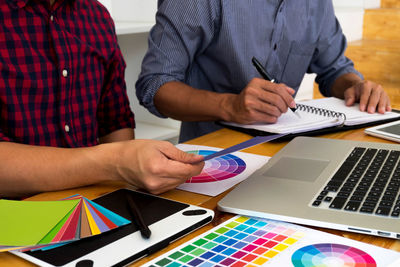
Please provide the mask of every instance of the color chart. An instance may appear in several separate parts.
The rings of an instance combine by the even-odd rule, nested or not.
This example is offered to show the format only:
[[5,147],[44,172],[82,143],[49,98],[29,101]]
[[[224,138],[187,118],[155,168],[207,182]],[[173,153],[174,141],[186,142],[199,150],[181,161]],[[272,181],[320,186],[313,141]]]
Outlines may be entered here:
[[[180,189],[197,193],[213,196],[217,195],[221,193],[247,178],[256,170],[265,164],[270,159],[267,157],[248,153],[236,152],[231,154],[228,154],[205,161],[205,165],[200,175],[190,178],[183,184],[178,187]],[[178,148],[189,153],[198,154],[205,156],[209,155],[221,150],[220,148],[182,144],[178,144]]]
[[[186,181],[186,183],[197,183],[214,182],[223,180],[228,179],[234,177],[243,172],[246,168],[246,163],[240,158],[232,154],[228,154],[223,156],[212,159],[205,162],[205,165],[200,175],[191,178]],[[205,156],[218,152],[211,150],[197,150],[195,151],[188,151],[186,152]]]
[[367,267],[386,266],[400,259],[400,253],[319,231],[293,224],[253,217],[237,216],[211,230],[149,262],[144,266],[159,267],[169,267],[192,266],[204,267],[219,266],[231,266],[235,267],[248,266],[282,266],[309,267],[313,266],[326,267],[346,266],[351,267]]

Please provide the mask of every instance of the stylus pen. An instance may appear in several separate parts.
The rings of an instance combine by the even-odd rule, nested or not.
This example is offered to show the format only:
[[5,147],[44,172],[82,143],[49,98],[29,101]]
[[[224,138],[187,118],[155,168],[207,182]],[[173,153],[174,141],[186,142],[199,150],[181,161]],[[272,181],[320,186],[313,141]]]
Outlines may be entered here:
[[[258,60],[254,57],[252,59],[252,63],[259,73],[264,79],[273,83],[275,82],[275,80],[266,70]],[[294,108],[289,108],[294,112],[296,112],[296,107]]]
[[127,200],[128,206],[132,216],[135,221],[136,225],[138,226],[142,236],[145,238],[149,238],[151,235],[151,231],[144,221],[140,211],[137,206],[133,200],[129,195],[127,198]]

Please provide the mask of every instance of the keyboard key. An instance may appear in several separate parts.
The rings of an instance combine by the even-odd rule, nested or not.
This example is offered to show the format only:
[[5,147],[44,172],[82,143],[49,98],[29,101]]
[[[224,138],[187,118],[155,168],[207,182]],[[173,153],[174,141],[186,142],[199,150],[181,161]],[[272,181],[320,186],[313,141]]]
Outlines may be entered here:
[[349,199],[352,201],[356,201],[361,202],[362,201],[364,197],[362,196],[358,196],[354,195]]
[[381,215],[388,216],[390,212],[391,208],[389,207],[378,207],[376,211],[376,214]]
[[347,192],[340,191],[338,194],[339,198],[340,197],[346,198],[350,196],[350,194],[351,193]]
[[352,192],[353,190],[353,188],[351,187],[344,187],[340,190],[346,192]]
[[326,186],[324,189],[324,191],[335,192],[337,192],[339,188],[340,187],[332,186]]
[[367,207],[363,206],[362,208],[361,206],[360,212],[365,213],[373,213],[374,208],[370,207]]
[[324,191],[326,190],[323,191],[319,194],[322,196],[326,196],[328,193],[328,191]]
[[346,204],[345,209],[345,210],[350,211],[357,211],[361,203],[362,202],[354,201],[350,201]]
[[391,207],[393,204],[393,202],[387,201],[381,201],[379,204],[380,207]]
[[332,202],[329,207],[335,209],[342,209],[347,200],[347,198],[337,197],[332,201]]
[[326,197],[325,197],[324,201],[327,202],[331,202],[333,198],[329,196],[328,196]]
[[354,193],[353,191],[353,196],[359,196],[364,197],[366,195],[367,191],[355,191]]
[[382,199],[382,201],[389,201],[394,202],[395,198],[396,197],[390,196],[383,196]]
[[357,182],[346,181],[343,186],[346,187],[351,187],[351,188],[356,186],[357,184]]
[[377,203],[379,201],[379,197],[372,196],[368,196],[366,199],[366,201],[371,202]]
[[391,217],[399,217],[400,215],[400,211],[394,211],[391,213]]
[[377,202],[364,202],[363,205],[364,207],[368,207],[375,208],[375,207],[377,204]]
[[384,196],[391,196],[395,197],[397,194],[397,193],[390,191],[385,191]]
[[379,196],[383,193],[380,191],[374,192],[370,191],[372,192],[369,192],[368,196],[379,197],[381,197]]
[[319,206],[321,203],[321,201],[317,200],[315,200],[312,204],[312,206]]
[[342,184],[342,182],[333,180],[332,180],[328,182],[327,186],[340,187]]

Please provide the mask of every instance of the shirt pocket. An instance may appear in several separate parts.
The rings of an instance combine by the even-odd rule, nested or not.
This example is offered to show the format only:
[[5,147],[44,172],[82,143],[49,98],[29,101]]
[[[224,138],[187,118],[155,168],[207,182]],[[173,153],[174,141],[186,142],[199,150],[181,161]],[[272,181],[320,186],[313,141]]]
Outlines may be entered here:
[[294,40],[291,44],[288,56],[285,65],[282,78],[282,82],[291,87],[292,88],[297,90],[300,85],[302,81],[304,76],[308,69],[314,54],[316,47],[316,43],[312,43],[296,42]]

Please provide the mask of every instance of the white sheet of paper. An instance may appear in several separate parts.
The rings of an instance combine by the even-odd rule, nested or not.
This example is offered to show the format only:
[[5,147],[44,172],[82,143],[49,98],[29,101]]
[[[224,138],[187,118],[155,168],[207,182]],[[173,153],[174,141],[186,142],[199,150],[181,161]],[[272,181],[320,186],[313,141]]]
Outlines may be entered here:
[[[247,178],[258,169],[268,162],[270,157],[241,152],[234,152],[234,153],[226,155],[220,158],[215,158],[205,162],[205,166],[201,175],[209,176],[209,178],[205,177],[203,182],[190,182],[191,180],[179,186],[178,189],[202,194],[211,196],[215,196],[225,191]],[[179,144],[176,146],[183,151],[214,151],[214,152],[222,150],[221,148],[197,145]],[[245,164],[244,170],[232,177],[226,178],[230,173],[234,173],[237,168],[228,169],[230,164],[233,168],[235,163],[236,165],[235,158],[239,162],[243,161]],[[226,162],[228,165],[222,166]],[[230,163],[226,161],[230,159]],[[211,182],[206,182],[208,180]]]
[[[251,219],[252,223],[248,224],[245,216],[236,216],[174,249],[145,264],[144,266],[160,266],[155,263],[168,261],[173,266],[180,264],[187,266],[193,265],[184,263],[198,262],[202,263],[195,266],[225,266],[226,260],[230,260],[230,264],[234,263],[240,266],[304,266],[308,267],[315,266],[324,266],[328,267],[349,266],[389,267],[399,266],[400,253],[365,243],[349,239],[339,236],[289,223],[253,217]],[[176,252],[180,254],[178,259]],[[185,261],[185,257],[191,259]]]

